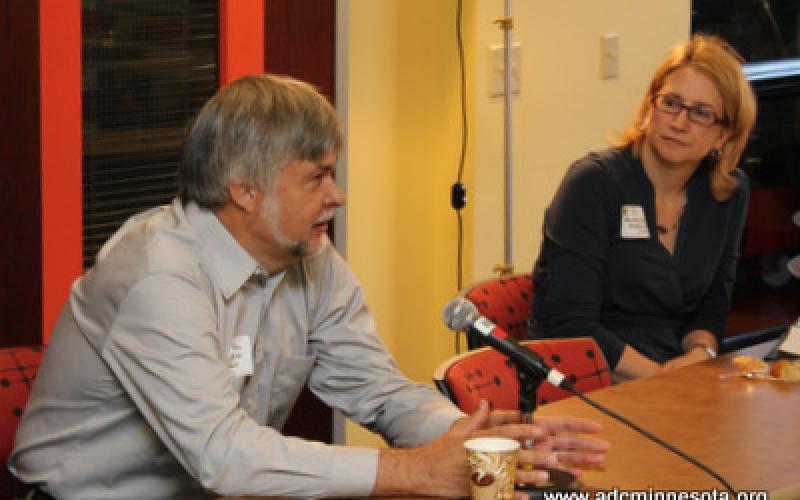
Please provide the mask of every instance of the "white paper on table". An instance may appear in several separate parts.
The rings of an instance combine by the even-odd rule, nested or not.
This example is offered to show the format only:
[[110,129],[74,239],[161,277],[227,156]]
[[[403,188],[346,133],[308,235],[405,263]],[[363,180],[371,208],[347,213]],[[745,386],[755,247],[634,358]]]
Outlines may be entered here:
[[790,328],[785,339],[783,341],[779,347],[779,351],[800,356],[800,324],[794,323]]

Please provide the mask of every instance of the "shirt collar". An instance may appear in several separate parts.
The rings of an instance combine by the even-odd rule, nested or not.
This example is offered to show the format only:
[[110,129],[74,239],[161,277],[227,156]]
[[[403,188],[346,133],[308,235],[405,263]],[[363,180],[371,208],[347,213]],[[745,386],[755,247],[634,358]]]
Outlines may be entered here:
[[[211,278],[219,287],[225,299],[230,299],[251,277],[263,281],[270,277],[266,269],[257,262],[234,238],[211,210],[201,208],[193,202],[189,202],[185,207],[185,214],[187,222],[196,230],[202,242],[199,255],[202,264],[206,269]],[[173,203],[180,204],[178,199]]]

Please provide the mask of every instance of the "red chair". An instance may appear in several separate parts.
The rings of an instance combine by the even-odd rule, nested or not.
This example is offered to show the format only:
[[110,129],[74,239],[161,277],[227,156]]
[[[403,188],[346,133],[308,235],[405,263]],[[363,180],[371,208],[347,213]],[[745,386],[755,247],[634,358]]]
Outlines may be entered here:
[[[519,383],[514,365],[503,354],[490,348],[480,348],[453,357],[440,364],[434,372],[434,382],[437,388],[465,413],[471,413],[476,410],[481,399],[487,399],[493,409],[515,410],[519,408]],[[606,358],[593,338],[569,338],[564,339],[529,340],[519,343],[538,353],[550,365],[564,374],[579,391],[586,392],[612,385]],[[543,382],[537,392],[536,401],[539,405],[569,397],[572,393]]]
[[0,348],[0,492],[11,493],[20,485],[7,469],[6,465],[13,446],[15,434],[36,376],[43,352],[42,346],[32,346],[30,347],[20,347]]
[[[475,305],[479,313],[490,320],[501,328],[513,338],[518,341],[525,338],[533,293],[534,288],[531,273],[522,273],[480,282],[467,289],[464,296]],[[479,348],[480,344],[468,336],[468,345],[470,349]]]

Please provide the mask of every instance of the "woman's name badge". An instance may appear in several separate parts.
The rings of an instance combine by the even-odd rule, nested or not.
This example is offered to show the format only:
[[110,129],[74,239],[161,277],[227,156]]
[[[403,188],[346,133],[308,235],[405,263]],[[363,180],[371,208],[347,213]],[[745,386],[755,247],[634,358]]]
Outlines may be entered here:
[[250,337],[245,335],[233,337],[232,342],[230,364],[231,369],[234,375],[240,377],[252,375],[253,369],[252,351]]
[[621,209],[621,220],[620,237],[624,239],[649,239],[650,235],[643,208],[638,205],[623,205]]

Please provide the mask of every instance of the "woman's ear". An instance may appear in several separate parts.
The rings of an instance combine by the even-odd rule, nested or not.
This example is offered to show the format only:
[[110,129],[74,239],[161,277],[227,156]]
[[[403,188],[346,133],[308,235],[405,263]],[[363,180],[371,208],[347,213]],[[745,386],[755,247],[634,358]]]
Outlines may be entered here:
[[228,184],[229,194],[232,204],[247,213],[251,213],[257,210],[259,205],[260,191],[256,188],[249,184],[241,182],[232,182]]
[[714,142],[713,149],[721,150],[729,141],[733,134],[733,132],[730,128],[726,127],[721,127],[720,134],[716,141]]
[[651,102],[643,111],[641,118],[641,122],[638,129],[645,133],[649,129],[653,111],[653,106]]

